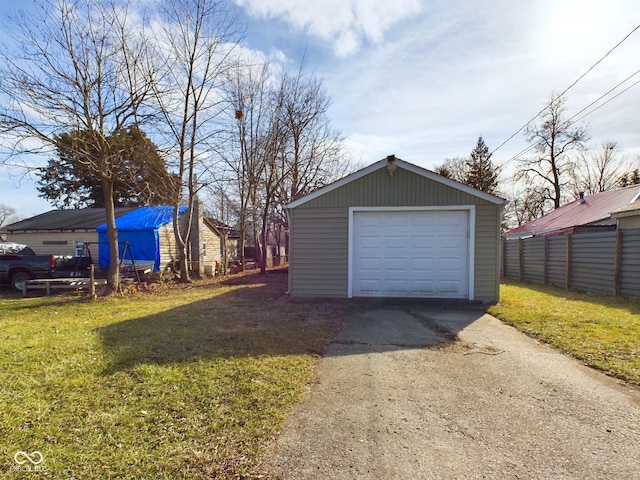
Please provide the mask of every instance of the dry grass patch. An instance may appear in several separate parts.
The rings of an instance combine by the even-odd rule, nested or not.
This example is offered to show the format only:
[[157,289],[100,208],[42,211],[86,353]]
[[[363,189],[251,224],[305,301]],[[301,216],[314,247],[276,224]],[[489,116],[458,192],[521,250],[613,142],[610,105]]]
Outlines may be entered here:
[[619,299],[606,296],[585,294],[546,286],[510,283],[501,285],[501,297],[500,304],[491,308],[489,312],[509,324],[580,359],[586,364],[635,385],[640,385],[640,301]]
[[94,301],[68,296],[23,299],[10,295],[0,300],[0,449],[0,471],[9,476],[16,470],[15,452],[41,452],[45,460],[40,466],[56,478],[152,478],[157,479],[252,478],[258,474],[256,463],[262,447],[277,430],[288,409],[313,380],[317,355],[334,335],[341,315],[340,306],[321,303],[297,304],[285,297],[286,275],[271,272],[265,279],[253,273],[238,277],[227,283],[204,283],[157,293]]

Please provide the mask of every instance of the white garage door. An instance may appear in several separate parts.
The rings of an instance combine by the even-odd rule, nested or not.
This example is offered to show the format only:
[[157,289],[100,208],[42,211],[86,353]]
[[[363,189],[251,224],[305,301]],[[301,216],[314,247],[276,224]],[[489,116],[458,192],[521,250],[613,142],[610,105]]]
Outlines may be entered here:
[[469,249],[468,245],[469,211],[355,211],[353,215],[352,280],[352,296],[456,298],[468,298]]

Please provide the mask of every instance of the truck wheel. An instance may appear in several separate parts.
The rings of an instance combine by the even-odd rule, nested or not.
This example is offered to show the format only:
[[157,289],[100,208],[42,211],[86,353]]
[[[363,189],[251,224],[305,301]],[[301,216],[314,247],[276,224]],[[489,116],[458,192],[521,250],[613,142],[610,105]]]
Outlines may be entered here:
[[23,283],[31,279],[31,277],[28,273],[24,272],[19,272],[15,274],[12,277],[11,283],[12,283],[14,289],[18,291],[22,291],[23,287]]

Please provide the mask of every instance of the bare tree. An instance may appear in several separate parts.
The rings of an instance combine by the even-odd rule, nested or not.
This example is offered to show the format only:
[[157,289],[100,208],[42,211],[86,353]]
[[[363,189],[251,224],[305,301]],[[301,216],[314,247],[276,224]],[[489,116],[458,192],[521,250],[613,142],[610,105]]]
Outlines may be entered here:
[[327,114],[329,101],[319,81],[304,75],[301,69],[293,76],[284,71],[278,76],[273,75],[268,64],[237,71],[228,96],[234,108],[235,148],[229,157],[228,165],[237,181],[241,230],[250,232],[258,255],[261,272],[265,272],[270,238],[287,229],[287,221],[282,206],[342,176],[350,167],[342,152],[340,135],[330,128]]
[[234,185],[237,199],[238,221],[240,236],[240,252],[241,262],[244,263],[245,239],[250,232],[255,245],[257,238],[259,191],[259,185],[265,169],[265,159],[266,141],[270,132],[270,123],[273,119],[271,102],[273,98],[271,85],[272,81],[269,64],[265,63],[258,66],[237,66],[230,77],[225,94],[230,106],[230,124],[229,133],[230,143],[223,155],[227,170]]
[[505,209],[504,215],[506,224],[510,227],[519,226],[542,216],[549,212],[549,201],[548,203],[549,192],[544,189],[526,187],[521,190],[519,195],[517,195],[510,201]]
[[355,169],[343,150],[341,133],[331,128],[328,113],[330,104],[330,100],[320,81],[313,77],[305,74],[302,64],[295,75],[289,75],[286,71],[282,74],[277,118],[281,139],[280,145],[283,150],[280,154],[277,164],[279,180],[274,191],[276,197],[272,203],[271,222],[276,243],[280,248],[281,232],[285,233],[285,244],[288,248],[288,219],[283,207],[288,203],[342,177]]
[[146,61],[146,45],[139,25],[130,25],[126,4],[79,0],[63,2],[40,2],[37,9],[18,18],[14,47],[5,46],[0,53],[0,90],[9,101],[0,111],[0,130],[14,155],[29,152],[51,152],[56,144],[56,137],[65,132],[84,131],[82,141],[73,141],[69,149],[82,158],[102,183],[105,200],[106,220],[111,262],[107,279],[107,293],[118,292],[120,283],[118,242],[113,199],[113,186],[121,167],[118,162],[121,157],[108,139],[135,123],[141,123],[144,118],[144,104],[148,96],[153,73]]
[[582,126],[573,127],[571,123],[563,119],[564,107],[567,97],[557,97],[553,96],[543,113],[543,119],[541,124],[532,123],[526,128],[525,133],[527,140],[533,147],[536,155],[531,158],[519,160],[519,166],[515,176],[516,180],[522,181],[532,189],[548,193],[547,200],[552,202],[554,208],[560,208],[571,182],[571,176],[575,168],[575,161],[569,156],[570,152],[582,150],[588,138],[586,127]]
[[[166,0],[163,4],[163,27],[157,39],[164,76],[156,85],[156,98],[160,113],[168,129],[169,150],[173,152],[176,159],[176,169],[186,191],[180,192],[174,203],[173,223],[174,233],[179,252],[180,278],[182,282],[190,282],[188,251],[195,200],[198,190],[205,185],[204,176],[209,173],[210,151],[214,150],[218,135],[216,121],[223,104],[220,88],[227,77],[226,73],[234,64],[229,60],[235,44],[241,36],[235,16],[222,0],[186,0],[182,1]],[[188,204],[187,222],[180,222],[180,205]]]
[[17,221],[16,210],[14,207],[8,205],[0,204],[0,227],[6,224],[8,224],[14,221]]
[[612,141],[606,141],[602,145],[600,150],[583,152],[577,162],[573,183],[573,192],[576,198],[582,192],[590,195],[618,188],[624,183],[624,180],[633,170],[631,162],[624,158],[618,158],[618,146],[616,142]]
[[281,91],[282,99],[279,103],[279,120],[287,135],[287,141],[283,146],[287,149],[284,153],[281,174],[284,179],[281,201],[287,203],[307,194],[341,177],[352,168],[342,150],[342,138],[339,132],[331,128],[328,114],[330,100],[320,81],[313,77],[305,75],[301,66],[296,75],[289,75],[284,71],[281,82]]
[[438,174],[445,177],[458,182],[463,183],[467,177],[469,172],[468,159],[464,158],[451,158],[445,160],[442,165],[436,167],[434,171]]

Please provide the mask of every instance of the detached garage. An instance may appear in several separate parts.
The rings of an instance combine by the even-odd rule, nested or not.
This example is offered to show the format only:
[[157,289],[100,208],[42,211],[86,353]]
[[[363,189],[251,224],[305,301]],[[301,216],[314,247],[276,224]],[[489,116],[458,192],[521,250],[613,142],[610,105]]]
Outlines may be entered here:
[[497,301],[499,292],[500,226],[504,200],[458,183],[391,156],[287,205],[289,217],[289,293],[295,297],[396,297],[464,299],[491,302]]

